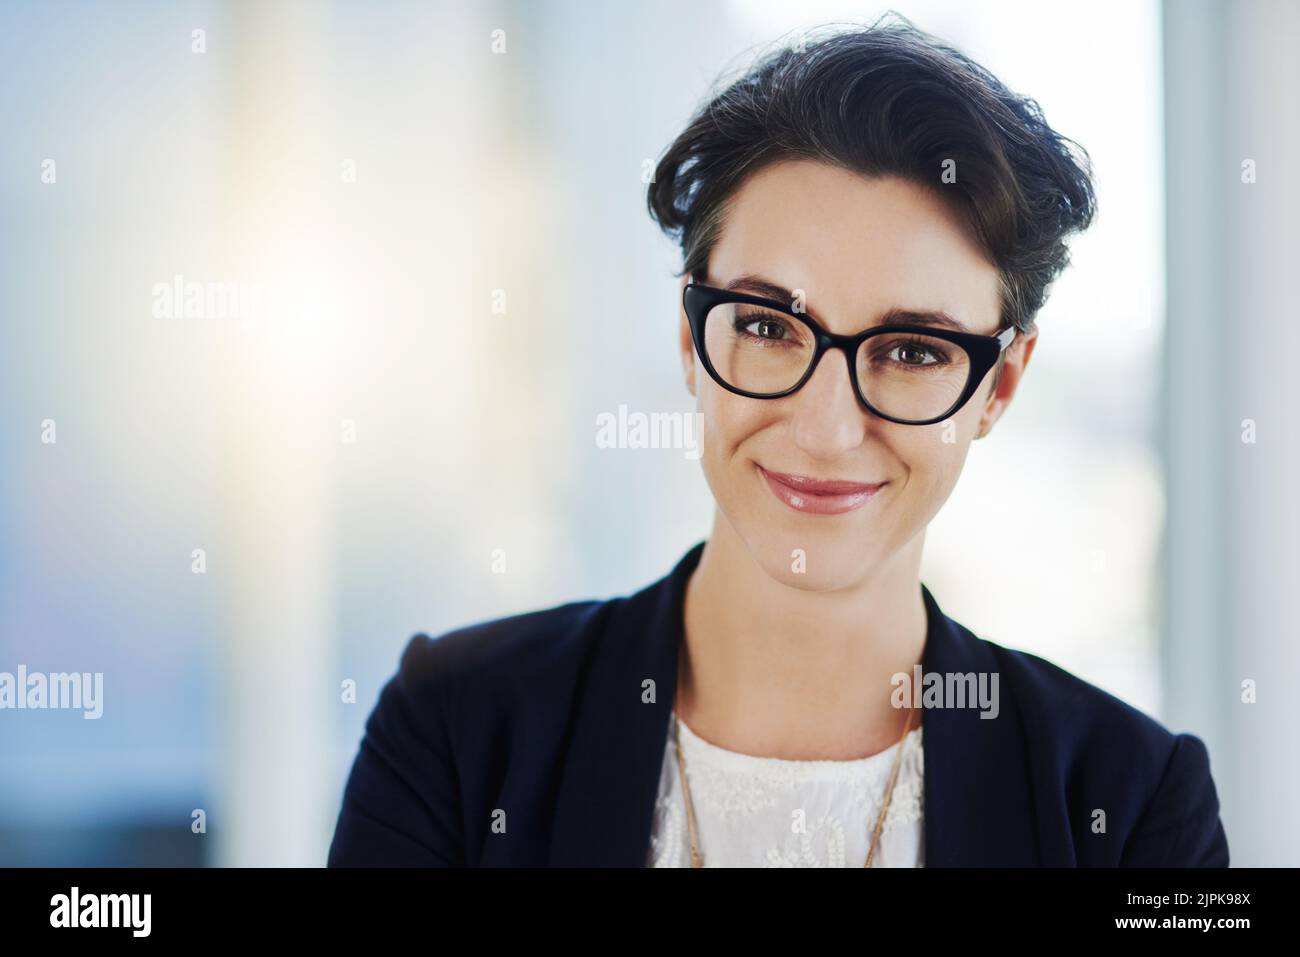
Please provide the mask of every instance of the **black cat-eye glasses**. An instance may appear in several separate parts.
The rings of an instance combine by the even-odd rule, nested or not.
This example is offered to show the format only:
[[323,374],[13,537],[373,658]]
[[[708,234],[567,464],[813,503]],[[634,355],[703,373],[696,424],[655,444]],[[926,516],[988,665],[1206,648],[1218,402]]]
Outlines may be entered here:
[[775,399],[793,394],[809,380],[822,357],[829,348],[843,351],[855,392],[869,411],[894,423],[917,425],[935,424],[955,414],[970,398],[1018,332],[1013,325],[991,336],[914,323],[893,323],[871,327],[850,336],[829,332],[813,319],[781,301],[690,282],[684,289],[683,300],[698,355],[712,378],[730,392],[756,399]]

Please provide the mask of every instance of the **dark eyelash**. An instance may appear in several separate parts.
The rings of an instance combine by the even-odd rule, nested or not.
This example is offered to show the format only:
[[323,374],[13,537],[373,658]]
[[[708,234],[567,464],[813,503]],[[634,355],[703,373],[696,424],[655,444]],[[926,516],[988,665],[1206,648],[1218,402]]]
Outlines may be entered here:
[[[937,367],[951,364],[951,357],[946,350],[926,343],[918,339],[901,339],[881,344],[880,350],[887,353],[904,346],[909,346],[923,350],[935,358],[936,362],[917,365],[903,362],[913,368]],[[788,331],[794,329],[794,323],[786,317],[766,312],[748,313],[733,313],[732,322],[735,332],[742,332],[746,326],[762,321],[780,322]]]

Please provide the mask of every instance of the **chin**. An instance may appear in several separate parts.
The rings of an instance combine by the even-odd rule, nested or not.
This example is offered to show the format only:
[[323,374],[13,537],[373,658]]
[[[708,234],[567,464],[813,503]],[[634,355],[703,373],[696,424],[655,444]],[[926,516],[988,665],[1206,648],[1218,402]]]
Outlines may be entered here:
[[[770,578],[787,586],[810,592],[830,592],[852,587],[866,577],[873,565],[873,558],[864,552],[861,536],[840,530],[832,536],[824,532],[810,532],[802,536],[797,532],[785,532],[779,535],[763,532],[750,536],[741,534],[755,560]],[[798,564],[794,553],[797,548],[803,552]]]

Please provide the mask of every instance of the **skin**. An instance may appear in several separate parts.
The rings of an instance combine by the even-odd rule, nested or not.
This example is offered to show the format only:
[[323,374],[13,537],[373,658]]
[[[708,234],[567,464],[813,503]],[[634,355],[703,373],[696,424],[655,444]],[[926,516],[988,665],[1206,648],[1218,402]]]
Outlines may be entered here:
[[[740,753],[789,759],[858,759],[896,744],[909,714],[892,706],[890,677],[920,662],[927,622],[918,578],[926,528],[954,489],[973,439],[988,434],[1014,396],[1037,336],[1021,333],[1004,354],[997,390],[992,389],[996,365],[967,404],[947,421],[924,427],[891,423],[868,412],[853,393],[842,352],[828,351],[803,389],[783,399],[758,400],[732,394],[716,384],[697,359],[684,311],[680,313],[678,344],[687,386],[704,418],[702,466],[716,503],[712,532],[686,589],[684,645],[675,707],[682,720],[704,739]],[[806,294],[806,312],[833,332],[849,334],[879,323],[890,308],[943,310],[974,333],[992,335],[1000,329],[998,272],[954,211],[933,193],[900,178],[870,178],[816,161],[798,158],[762,168],[736,190],[709,264],[708,285],[721,286],[745,274],[756,275]],[[838,516],[797,512],[774,497],[755,465],[814,478],[888,483],[859,509]],[[794,549],[806,554],[806,572],[792,570]]]

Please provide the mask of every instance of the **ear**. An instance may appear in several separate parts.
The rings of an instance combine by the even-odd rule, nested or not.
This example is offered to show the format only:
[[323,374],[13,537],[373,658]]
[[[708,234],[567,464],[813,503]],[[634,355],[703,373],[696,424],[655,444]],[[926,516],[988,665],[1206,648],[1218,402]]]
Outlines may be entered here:
[[975,438],[982,438],[988,434],[1006,409],[1017,390],[1034,349],[1039,330],[1035,327],[1032,331],[1019,333],[1015,340],[1002,356],[1000,375],[995,371],[991,374],[997,376],[997,383],[988,396]]
[[684,274],[680,281],[678,298],[679,308],[679,352],[688,391],[692,396],[696,396],[696,387],[695,376],[696,367],[694,345],[689,322],[683,303],[683,292],[690,279],[689,274]]

